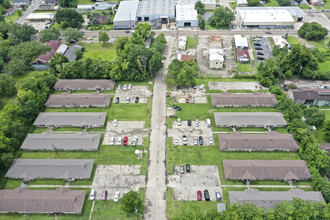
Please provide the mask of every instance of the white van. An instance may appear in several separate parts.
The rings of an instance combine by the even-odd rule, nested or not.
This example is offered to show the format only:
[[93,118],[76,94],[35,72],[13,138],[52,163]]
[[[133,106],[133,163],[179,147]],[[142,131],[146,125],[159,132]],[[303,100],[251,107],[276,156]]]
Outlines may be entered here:
[[211,127],[211,120],[210,119],[206,119],[207,127]]

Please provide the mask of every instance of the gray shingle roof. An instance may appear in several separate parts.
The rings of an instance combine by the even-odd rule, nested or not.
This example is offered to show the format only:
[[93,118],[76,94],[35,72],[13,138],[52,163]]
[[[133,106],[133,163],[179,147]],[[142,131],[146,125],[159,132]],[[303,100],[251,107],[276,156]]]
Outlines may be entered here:
[[254,94],[248,93],[244,94],[236,93],[232,93],[224,92],[226,93],[211,94],[211,98],[212,104],[215,107],[234,106],[232,107],[245,106],[254,106],[252,107],[259,106],[274,106],[278,103],[277,102],[275,95],[271,94],[259,93],[252,93]]
[[33,151],[44,150],[50,151],[59,150],[76,150],[93,151],[97,150],[100,142],[101,134],[90,134],[86,132],[82,132],[73,134],[55,134],[51,132],[46,132],[39,134],[28,134],[21,147],[22,150],[35,150]]
[[96,93],[86,94],[87,93],[77,94],[64,93],[60,94],[56,94],[50,95],[46,103],[45,104],[46,107],[106,107],[110,106],[111,94]]
[[93,168],[94,159],[15,159],[8,171],[6,177],[10,178],[21,179],[89,179]]
[[103,127],[106,119],[106,112],[42,112],[44,113],[39,113],[39,114],[35,121],[33,125],[40,127],[54,126],[59,127],[87,127],[85,126],[92,127]]
[[291,134],[280,134],[276,132],[270,132],[266,134],[244,134],[240,132],[234,132],[229,134],[218,134],[218,138],[220,146],[220,150],[225,151],[273,151],[277,150],[288,151],[295,151],[299,150],[299,146]]
[[77,56],[76,54],[76,50],[80,50],[80,51],[82,50],[82,46],[78,45],[71,45],[66,51],[64,54],[64,56],[66,56],[70,62],[76,60]]
[[277,203],[280,203],[284,201],[290,201],[294,198],[300,198],[305,200],[309,200],[313,202],[320,202],[325,203],[324,199],[321,192],[313,191],[306,191],[299,189],[292,189],[288,191],[258,191],[260,190],[250,188],[243,191],[229,191],[228,193],[231,204],[238,202],[240,204],[248,203],[252,203],[259,207],[265,207],[267,211],[270,208],[275,208]]
[[311,175],[306,164],[305,160],[223,160],[223,165],[226,179],[251,180],[282,180],[286,181],[295,180],[307,180],[311,178]]
[[113,90],[115,84],[114,80],[98,80],[80,79],[58,79],[54,87],[55,90],[95,90],[99,89],[104,90]]
[[215,112],[214,114],[216,126],[219,127],[230,127],[234,126],[239,127],[270,127],[268,126],[275,127],[283,127],[287,126],[287,124],[281,113],[277,112]]
[[173,17],[175,13],[174,6],[175,8],[174,0],[147,0],[145,1],[140,1],[137,13],[137,16],[159,15],[173,15]]
[[299,89],[294,89],[290,90],[291,95],[294,100],[296,101],[300,101],[301,103],[305,103],[306,100],[330,100],[330,89],[314,89],[306,88],[303,88]]
[[85,198],[86,192],[85,190],[71,190],[67,188],[59,188],[55,190],[29,190],[26,188],[19,187],[12,190],[0,190],[0,212],[3,213],[54,213],[77,214],[81,214]]

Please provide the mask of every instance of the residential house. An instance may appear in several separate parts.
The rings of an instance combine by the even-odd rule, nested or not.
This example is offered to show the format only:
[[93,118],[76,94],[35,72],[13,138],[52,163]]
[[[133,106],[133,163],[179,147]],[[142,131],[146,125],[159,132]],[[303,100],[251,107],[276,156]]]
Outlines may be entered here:
[[93,12],[92,17],[89,22],[89,23],[94,24],[105,24],[109,22],[110,21],[110,17],[105,15],[103,16],[98,13],[94,13]]
[[57,2],[57,0],[45,0],[45,4],[48,5],[55,5]]
[[330,89],[320,89],[304,88],[301,88],[297,89],[293,89],[289,90],[288,95],[289,99],[290,98],[297,103],[302,104],[314,105],[320,107],[325,106],[329,106],[330,104]]
[[195,56],[193,55],[182,54],[178,54],[177,57],[177,59],[181,61],[181,62],[186,61],[194,61],[195,60]]
[[224,50],[222,49],[217,49],[211,48],[213,49],[209,49],[209,67],[213,69],[222,69],[224,64]]
[[247,37],[244,37],[240,35],[234,35],[235,46],[236,48],[247,49],[248,47],[248,42]]
[[69,47],[65,44],[61,44],[60,46],[56,51],[56,53],[63,54],[65,53],[68,48]]
[[310,0],[311,4],[315,6],[324,6],[324,2],[321,0]]
[[247,50],[239,48],[236,49],[237,55],[237,61],[241,63],[248,63],[250,60],[249,52]]
[[[48,63],[50,60],[55,54],[55,53],[60,46],[61,44],[61,42],[53,40],[54,41],[49,41],[47,44],[51,49],[52,50],[48,51],[45,53],[36,58],[31,64],[32,64],[31,66],[36,70],[44,70],[48,69]],[[43,13],[38,13],[41,14]]]
[[104,90],[113,90],[115,85],[115,81],[113,80],[91,79],[58,79],[53,88],[56,90],[65,91],[87,90],[103,91]]
[[185,51],[186,49],[187,37],[185,36],[180,36],[179,38],[178,49],[182,51]]
[[64,56],[66,56],[70,62],[71,62],[77,59],[77,53],[76,55],[77,50],[81,51],[82,50],[82,46],[80,45],[75,44],[73,45],[72,45],[65,51]]
[[30,0],[12,0],[11,6],[12,5],[26,5],[30,4]]

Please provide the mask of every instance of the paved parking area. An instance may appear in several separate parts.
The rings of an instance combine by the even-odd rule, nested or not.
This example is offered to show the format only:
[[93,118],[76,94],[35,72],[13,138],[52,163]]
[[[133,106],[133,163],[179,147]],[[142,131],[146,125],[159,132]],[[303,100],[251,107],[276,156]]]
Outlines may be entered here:
[[204,195],[203,191],[208,189],[210,196],[210,200],[214,201],[216,200],[215,191],[220,191],[222,196],[221,184],[219,176],[219,171],[217,166],[213,165],[199,166],[191,165],[191,172],[189,173],[180,174],[179,170],[179,166],[174,166],[174,175],[170,175],[168,178],[168,186],[173,188],[173,200],[197,200],[197,192],[198,190],[202,191],[203,197],[204,201]]
[[197,86],[197,89],[190,88],[180,89],[176,90],[176,88],[172,91],[168,94],[172,99],[173,103],[184,103],[186,102],[186,98],[189,98],[189,103],[191,103],[193,97],[194,99],[194,103],[207,103],[207,97],[205,89],[201,90],[198,87],[200,86]]
[[304,80],[300,79],[298,80],[285,80],[284,83],[286,85],[290,84],[294,84],[299,88],[312,88],[317,89],[319,85],[326,86],[330,87],[330,81],[320,80]]
[[251,90],[253,91],[261,89],[267,89],[258,82],[210,82],[208,83],[210,91],[211,90],[219,90],[223,91],[232,90]]
[[33,27],[37,30],[39,31],[44,30],[45,30],[45,22],[30,22],[26,20],[25,23],[26,24]]
[[172,129],[168,129],[168,136],[173,138],[173,145],[176,138],[178,139],[178,145],[183,145],[183,135],[187,135],[188,145],[191,145],[190,146],[194,145],[194,138],[199,138],[199,136],[203,136],[203,145],[210,145],[209,138],[211,135],[213,138],[211,127],[207,127],[207,125],[206,121],[199,120],[199,127],[195,127],[195,120],[193,120],[191,126],[188,126],[187,121],[182,121],[182,125],[178,127],[178,122],[173,120]]
[[139,165],[98,165],[97,167],[92,185],[92,189],[96,190],[96,199],[99,200],[101,199],[102,193],[104,190],[108,190],[108,200],[113,200],[116,191],[120,191],[120,198],[122,197],[124,192],[126,193],[130,191],[130,190],[137,191],[141,188],[144,188],[146,183],[146,176],[140,174],[140,170],[141,166]]
[[124,85],[123,84],[121,90],[116,89],[116,91],[113,98],[113,103],[115,103],[116,97],[119,97],[119,103],[127,103],[127,97],[130,97],[130,102],[128,103],[135,103],[135,98],[138,97],[139,97],[139,103],[146,103],[148,102],[148,98],[152,96],[152,92],[150,91],[149,90],[147,86],[132,86],[132,89],[130,90],[126,90],[126,92],[123,88]]
[[[269,37],[263,37],[258,39],[260,39],[260,41],[253,41],[253,43],[259,43],[262,45],[260,46],[254,46],[254,48],[262,48],[262,50],[256,50],[255,49],[256,53],[260,52],[264,54],[263,55],[259,55],[257,54],[257,57],[262,57],[266,60],[272,57],[273,55],[272,50],[272,46],[268,38]],[[258,60],[257,58],[257,62],[261,62],[264,60]]]
[[109,145],[110,143],[110,138],[113,137],[115,138],[115,145],[118,145],[118,138],[121,137],[127,136],[128,138],[128,146],[129,144],[130,146],[134,136],[138,137],[138,141],[137,145],[142,145],[143,141],[143,137],[148,137],[150,129],[146,128],[145,127],[145,121],[118,121],[118,126],[114,127],[113,121],[108,121],[106,130],[103,141],[103,145]]

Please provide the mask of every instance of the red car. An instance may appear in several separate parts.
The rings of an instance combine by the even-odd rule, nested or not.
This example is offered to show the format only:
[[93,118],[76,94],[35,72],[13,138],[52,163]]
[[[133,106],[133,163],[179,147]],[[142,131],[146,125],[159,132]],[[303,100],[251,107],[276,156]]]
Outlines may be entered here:
[[197,191],[197,200],[200,201],[202,200],[202,192],[201,191]]
[[126,135],[123,139],[123,145],[126,146],[127,146],[128,141],[128,137]]
[[186,103],[189,103],[189,98],[186,98]]
[[106,201],[107,197],[107,190],[104,190],[102,194],[101,200],[104,201]]

